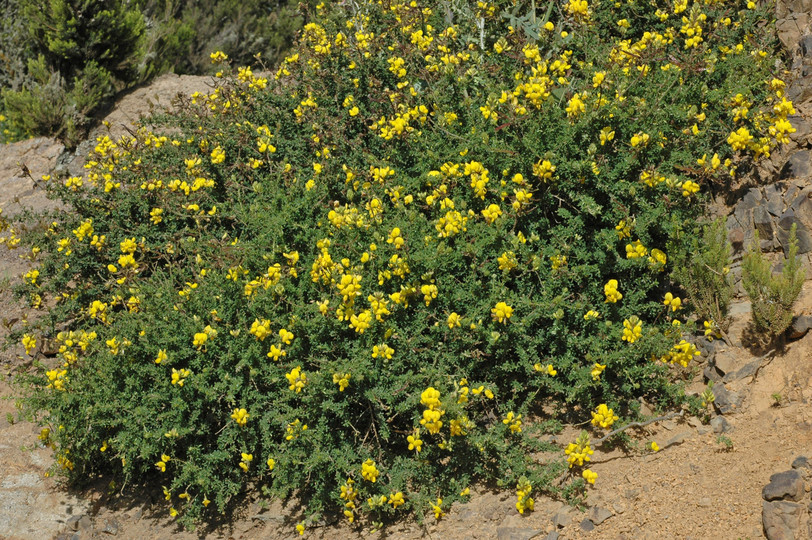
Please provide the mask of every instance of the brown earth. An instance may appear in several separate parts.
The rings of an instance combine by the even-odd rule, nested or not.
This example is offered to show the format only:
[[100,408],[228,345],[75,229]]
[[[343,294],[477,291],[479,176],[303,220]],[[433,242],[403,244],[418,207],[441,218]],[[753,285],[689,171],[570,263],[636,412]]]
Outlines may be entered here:
[[[582,511],[540,496],[534,511],[518,515],[513,493],[473,489],[470,503],[454,505],[440,522],[430,516],[423,525],[407,521],[377,532],[340,523],[312,526],[304,533],[306,538],[446,539],[495,538],[507,540],[556,538],[633,539],[685,538],[704,539],[762,538],[762,489],[773,473],[787,470],[795,456],[812,456],[812,332],[774,356],[766,357],[755,374],[729,383],[728,388],[743,397],[740,407],[722,417],[728,426],[723,438],[696,418],[678,417],[629,431],[634,441],[624,449],[596,448],[591,469],[600,475]],[[255,538],[279,539],[299,537],[293,530],[302,513],[295,505],[273,502],[266,508],[252,500],[232,519],[193,534],[179,529],[166,513],[166,506],[152,494],[127,491],[110,493],[102,480],[97,487],[81,492],[70,491],[45,474],[53,462],[50,450],[38,446],[36,425],[15,420],[14,393],[6,380],[16,370],[27,367],[19,347],[0,356],[0,514],[0,540],[120,538],[128,539]],[[34,181],[58,167],[72,174],[81,169],[81,156],[63,155],[61,144],[40,138],[0,147],[0,176],[5,188],[0,194],[0,206],[8,216],[25,206],[35,209],[56,208]],[[149,101],[167,108],[173,96],[208,89],[209,78],[164,76],[151,86],[135,90],[120,100],[107,119],[115,134],[152,110]],[[1,249],[0,258],[0,338],[26,318],[26,312],[13,302],[7,285],[26,271],[27,265],[16,253]],[[741,300],[734,304],[727,363],[743,367],[755,358],[741,343],[749,318],[749,305]],[[806,282],[795,313],[812,314],[812,280]],[[700,393],[704,387],[703,364],[694,366],[689,391]],[[579,429],[571,426],[555,439],[561,443],[574,439]],[[656,441],[662,449],[655,454],[644,449],[649,441]],[[600,522],[596,508],[605,509],[604,521],[587,531],[592,522]],[[20,175],[24,163],[31,176]]]

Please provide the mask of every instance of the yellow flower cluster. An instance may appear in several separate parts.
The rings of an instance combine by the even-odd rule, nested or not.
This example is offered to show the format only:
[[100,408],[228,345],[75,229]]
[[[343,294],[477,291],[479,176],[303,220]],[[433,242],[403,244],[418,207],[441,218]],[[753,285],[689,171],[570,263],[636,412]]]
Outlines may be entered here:
[[623,328],[622,340],[631,344],[637,341],[642,335],[642,323],[637,316],[633,316],[623,321]]
[[364,479],[370,482],[375,483],[380,473],[376,466],[375,462],[371,459],[367,459],[362,465],[361,474]]
[[584,431],[574,443],[570,443],[565,450],[565,454],[570,468],[574,466],[583,466],[584,462],[590,461],[590,456],[595,452],[590,448],[588,435]]
[[520,514],[524,514],[525,510],[534,511],[534,499],[530,496],[532,493],[532,486],[526,478],[522,477],[516,487],[516,491],[517,501],[515,506]]
[[522,427],[521,415],[515,415],[512,411],[507,413],[505,417],[501,422],[510,428],[511,433],[521,433]]
[[623,298],[623,296],[618,290],[618,281],[615,279],[610,279],[604,287],[604,291],[606,298],[604,303],[615,303]]
[[592,412],[592,418],[591,422],[593,426],[598,426],[604,429],[609,429],[618,418],[614,413],[612,409],[608,408],[606,404],[599,404],[594,412]]
[[441,418],[446,412],[442,409],[442,404],[440,400],[440,392],[432,387],[429,387],[421,393],[421,403],[427,407],[424,411],[420,424],[424,426],[431,434],[438,434],[443,425]]
[[246,425],[247,421],[250,416],[245,408],[237,408],[233,410],[233,411],[230,417],[240,426],[242,427]]
[[498,302],[494,308],[492,308],[491,313],[494,320],[499,323],[505,324],[507,321],[513,314],[513,308],[504,302]]
[[674,345],[671,350],[661,357],[659,360],[665,363],[678,364],[684,368],[697,356],[702,355],[694,344],[682,339],[680,342]]

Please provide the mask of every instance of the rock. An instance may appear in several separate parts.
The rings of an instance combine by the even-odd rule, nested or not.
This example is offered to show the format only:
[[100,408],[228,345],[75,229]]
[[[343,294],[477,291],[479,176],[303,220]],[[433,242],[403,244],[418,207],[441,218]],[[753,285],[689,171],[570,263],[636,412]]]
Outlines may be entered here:
[[787,338],[795,340],[804,337],[811,328],[812,330],[812,316],[807,315],[795,316],[790,326],[787,330]]
[[798,105],[809,100],[812,96],[812,87],[808,78],[798,78],[792,82],[787,90],[787,98]]
[[734,251],[740,251],[744,249],[744,231],[738,226],[729,231],[728,236],[729,241]]
[[559,528],[563,528],[572,523],[572,519],[569,508],[563,508],[554,514],[552,518],[552,521],[555,527]]
[[762,518],[762,524],[765,535],[768,540],[792,540],[799,538],[797,534],[800,524],[800,519],[803,506],[797,503],[782,501],[763,501]]
[[595,524],[591,521],[588,519],[584,519],[580,524],[580,529],[586,532],[587,532],[591,531],[595,529]]
[[778,183],[769,185],[764,188],[764,192],[767,202],[764,208],[773,216],[777,217],[784,211],[784,204],[782,195],[785,185],[782,181]]
[[767,501],[773,501],[779,499],[788,499],[798,501],[802,499],[805,493],[804,483],[799,472],[794,469],[785,472],[773,474],[770,478],[770,483],[765,486],[762,491],[762,497]]
[[667,448],[676,445],[681,444],[687,440],[693,433],[690,431],[684,431],[679,433],[670,439],[664,444],[662,448]]
[[697,503],[699,507],[707,508],[711,506],[712,502],[710,497],[704,497],[700,499],[699,499],[698,503]]
[[113,536],[117,535],[120,529],[120,525],[117,520],[113,519],[114,520],[108,520],[105,522],[105,526],[101,533],[107,534]]
[[588,519],[596,525],[599,525],[614,515],[610,510],[598,506],[594,506],[590,508],[588,515]]
[[78,523],[79,529],[85,531],[92,529],[92,523],[91,518],[87,515],[82,515]]
[[740,409],[743,399],[737,392],[730,391],[723,385],[715,385],[713,391],[715,398],[714,405],[720,414],[728,414],[736,412]]
[[761,360],[753,360],[734,372],[729,373],[722,378],[722,382],[725,383],[731,382],[751,376],[755,374],[761,364]]
[[812,35],[806,35],[800,40],[801,52],[802,55],[809,58],[812,58]]
[[703,375],[706,381],[712,381],[715,383],[719,382],[723,377],[715,367],[709,363],[704,367],[703,371]]
[[759,206],[753,210],[753,224],[758,231],[761,239],[767,240],[773,238],[775,229],[772,218],[767,210],[765,206]]
[[546,536],[544,540],[559,540],[559,533],[555,530],[553,530]]
[[803,456],[800,456],[795,458],[792,462],[791,467],[794,469],[806,469],[810,468],[810,463],[807,457]]
[[79,523],[83,516],[78,516],[74,515],[69,518],[66,522],[66,526],[72,530],[76,532],[79,528]]
[[812,166],[809,164],[812,157],[809,150],[801,150],[792,154],[784,166],[781,173],[783,178],[803,178],[808,176],[812,170]]
[[788,209],[780,218],[776,232],[777,238],[786,256],[789,249],[789,235],[792,225],[796,224],[796,235],[798,242],[798,252],[801,254],[812,251],[812,235],[804,224],[796,217],[794,209]]
[[694,416],[693,416],[689,418],[688,418],[687,422],[691,427],[698,428],[702,427],[702,423],[700,419]]
[[732,427],[723,416],[717,416],[710,420],[711,427],[714,433],[720,434],[722,433],[726,433],[732,430]]
[[670,431],[674,430],[677,426],[677,425],[674,421],[670,420],[665,420],[660,423],[661,427],[669,431]]
[[[808,143],[810,134],[812,134],[812,125],[800,115],[794,115],[787,117],[793,127],[796,131],[789,135],[790,139],[798,143]],[[805,40],[812,40],[812,36],[806,36]]]
[[617,502],[613,504],[613,509],[615,514],[623,514],[626,510],[626,506],[621,502]]
[[714,366],[721,375],[725,375],[738,369],[740,364],[740,357],[736,352],[726,349],[722,349],[717,352],[714,358]]
[[497,527],[497,540],[528,540],[544,532],[540,529],[536,529],[519,527],[501,527]]

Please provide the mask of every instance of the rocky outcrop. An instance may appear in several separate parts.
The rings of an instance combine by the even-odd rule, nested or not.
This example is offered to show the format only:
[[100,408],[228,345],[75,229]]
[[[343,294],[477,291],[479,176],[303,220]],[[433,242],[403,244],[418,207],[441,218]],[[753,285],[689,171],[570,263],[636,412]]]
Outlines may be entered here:
[[762,490],[763,503],[762,514],[763,531],[767,540],[793,540],[807,538],[812,538],[812,523],[808,518],[808,507],[810,503],[806,489],[810,476],[810,464],[804,456],[794,459],[791,470],[771,475],[769,483]]

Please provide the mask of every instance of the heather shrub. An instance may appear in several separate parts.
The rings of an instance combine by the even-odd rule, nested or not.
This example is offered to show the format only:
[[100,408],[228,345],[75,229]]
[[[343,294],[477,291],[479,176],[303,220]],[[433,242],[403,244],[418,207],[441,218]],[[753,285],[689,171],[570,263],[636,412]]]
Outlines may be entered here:
[[[212,53],[222,77],[210,94],[195,94],[181,113],[151,120],[156,127],[119,140],[100,139],[83,176],[48,180],[49,191],[75,210],[39,219],[40,227],[11,223],[2,240],[38,262],[17,291],[45,316],[15,336],[33,354],[42,339],[56,340],[57,361],[38,356],[21,404],[44,425],[42,439],[55,449],[59,470],[74,482],[98,473],[117,475],[127,484],[162,483],[168,512],[188,523],[227,509],[248,486],[268,496],[297,496],[307,509],[302,529],[323,514],[341,513],[351,522],[378,522],[409,511],[438,518],[477,481],[516,489],[518,512],[531,511],[536,492],[582,495],[597,476],[588,467],[591,437],[636,414],[637,397],[665,406],[681,405],[685,395],[671,377],[699,355],[686,324],[691,309],[668,280],[675,260],[687,260],[703,197],[786,138],[792,106],[783,96],[784,83],[773,75],[776,45],[763,8],[743,3],[676,4],[592,3],[575,0],[535,14],[534,3],[366,2],[348,4],[342,18],[331,12],[304,26],[298,45],[267,78]],[[565,421],[583,423],[590,427],[553,459],[532,459],[551,447],[538,436]]]
[[747,249],[742,262],[742,284],[751,301],[752,320],[756,330],[763,333],[768,341],[773,341],[785,331],[792,322],[794,305],[800,294],[805,278],[805,272],[798,257],[797,225],[793,223],[788,239],[787,253],[780,274],[774,275],[773,268],[760,249],[758,233],[756,230],[754,242]]

